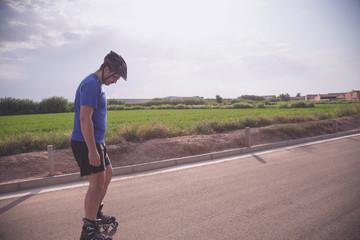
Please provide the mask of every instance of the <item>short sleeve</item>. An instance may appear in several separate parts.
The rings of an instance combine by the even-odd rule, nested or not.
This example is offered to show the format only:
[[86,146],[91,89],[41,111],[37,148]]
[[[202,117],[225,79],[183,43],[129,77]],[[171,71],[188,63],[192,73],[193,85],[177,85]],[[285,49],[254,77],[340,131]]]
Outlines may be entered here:
[[96,81],[94,82],[88,82],[83,84],[83,86],[81,86],[80,99],[80,106],[89,106],[95,109],[97,108],[98,104],[98,97],[100,94],[100,89],[98,86],[97,82]]

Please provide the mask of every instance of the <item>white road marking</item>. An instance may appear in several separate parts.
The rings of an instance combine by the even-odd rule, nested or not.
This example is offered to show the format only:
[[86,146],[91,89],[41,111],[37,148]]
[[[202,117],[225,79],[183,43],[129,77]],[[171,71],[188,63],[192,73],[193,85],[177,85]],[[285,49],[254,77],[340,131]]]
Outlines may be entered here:
[[[154,170],[142,173],[136,173],[128,175],[113,176],[112,182],[130,179],[141,177],[154,175],[176,171],[186,169],[214,164],[228,161],[232,161],[241,159],[249,157],[255,155],[261,155],[275,152],[297,148],[310,145],[318,144],[322,143],[356,136],[360,136],[360,134],[353,134],[355,135],[350,135],[328,139],[305,143],[289,146],[256,152],[243,154],[234,156],[217,159],[210,160],[187,164],[174,166],[162,169]],[[50,186],[39,188],[24,190],[16,192],[3,194],[0,195],[0,201],[12,198],[16,198],[20,197],[33,195],[41,193],[44,193],[80,187],[87,186],[89,182],[85,181]]]

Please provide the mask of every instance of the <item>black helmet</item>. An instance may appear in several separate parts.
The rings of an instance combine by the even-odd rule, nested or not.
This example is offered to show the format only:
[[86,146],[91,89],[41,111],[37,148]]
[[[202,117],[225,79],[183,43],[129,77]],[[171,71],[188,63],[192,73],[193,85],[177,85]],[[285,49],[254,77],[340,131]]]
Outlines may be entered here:
[[127,80],[127,67],[126,63],[122,57],[113,51],[112,51],[104,57],[104,64],[109,66],[110,70],[118,74],[125,80]]

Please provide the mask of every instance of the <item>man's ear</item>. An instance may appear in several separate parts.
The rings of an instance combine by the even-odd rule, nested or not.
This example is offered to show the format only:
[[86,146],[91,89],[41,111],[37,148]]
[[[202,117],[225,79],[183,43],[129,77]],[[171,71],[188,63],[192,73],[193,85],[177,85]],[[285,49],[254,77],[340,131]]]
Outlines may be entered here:
[[104,69],[104,75],[106,75],[110,72],[110,68],[107,66],[105,66]]

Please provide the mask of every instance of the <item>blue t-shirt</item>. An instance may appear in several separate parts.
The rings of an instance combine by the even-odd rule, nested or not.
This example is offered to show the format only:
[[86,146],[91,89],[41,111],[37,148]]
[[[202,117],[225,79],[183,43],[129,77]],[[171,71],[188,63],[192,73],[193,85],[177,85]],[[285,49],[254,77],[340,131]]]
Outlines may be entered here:
[[94,134],[96,143],[103,143],[104,141],[106,129],[107,119],[106,115],[107,109],[107,105],[105,93],[103,90],[102,85],[99,81],[96,75],[93,73],[88,76],[82,81],[77,90],[76,93],[74,105],[75,116],[74,119],[74,128],[72,134],[71,139],[76,141],[85,142],[85,140],[81,131],[80,120],[80,106],[89,106],[95,109],[94,110],[92,117],[94,128]]

